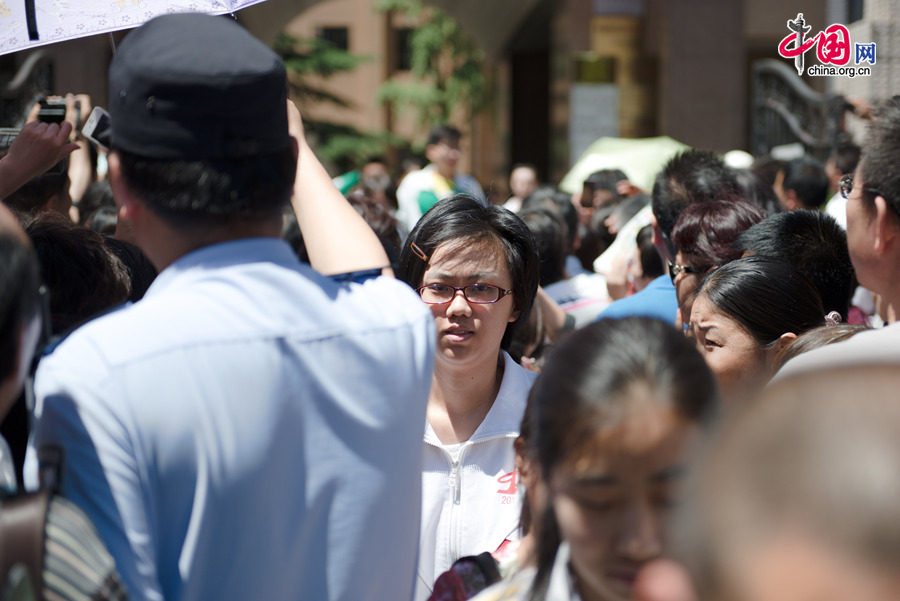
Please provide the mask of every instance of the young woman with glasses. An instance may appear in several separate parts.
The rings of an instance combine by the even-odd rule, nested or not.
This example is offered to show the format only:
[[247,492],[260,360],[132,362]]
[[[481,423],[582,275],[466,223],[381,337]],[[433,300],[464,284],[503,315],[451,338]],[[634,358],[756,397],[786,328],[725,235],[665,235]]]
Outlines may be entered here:
[[426,600],[437,577],[459,557],[495,551],[507,541],[516,540],[520,508],[513,446],[534,375],[518,365],[505,351],[517,326],[526,324],[539,283],[539,263],[532,237],[526,225],[514,214],[497,206],[485,206],[470,197],[459,195],[439,202],[422,217],[410,234],[399,260],[398,277],[417,290],[434,315],[438,338],[432,387],[428,402],[425,440],[419,563],[415,599]]

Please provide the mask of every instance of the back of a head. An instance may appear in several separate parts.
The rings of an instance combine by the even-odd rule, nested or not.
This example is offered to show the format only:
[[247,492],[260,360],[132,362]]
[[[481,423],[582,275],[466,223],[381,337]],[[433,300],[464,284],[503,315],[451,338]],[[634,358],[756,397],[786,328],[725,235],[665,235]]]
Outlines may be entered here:
[[738,236],[735,247],[740,253],[766,257],[788,262],[814,285],[819,293],[826,312],[837,311],[846,321],[849,302],[854,289],[855,277],[847,245],[846,234],[833,217],[818,211],[798,210],[771,215]]
[[788,263],[764,257],[748,257],[729,262],[711,272],[699,286],[698,295],[705,294],[716,308],[737,322],[761,345],[769,345],[786,333],[799,334],[825,323],[825,313],[818,293],[808,280]]
[[563,192],[552,186],[541,186],[524,199],[520,211],[525,211],[533,209],[548,209],[561,216],[567,228],[567,252],[571,253],[578,226],[578,214],[567,193]]
[[69,200],[68,190],[70,181],[66,171],[68,161],[63,161],[63,167],[58,166],[51,170],[30,180],[14,192],[3,199],[4,204],[13,210],[23,215],[32,216],[45,209],[55,209],[61,212],[68,210]]
[[496,241],[503,251],[512,279],[513,299],[519,314],[518,319],[507,327],[501,346],[504,350],[508,348],[516,328],[528,321],[540,278],[540,266],[534,238],[527,226],[517,215],[499,206],[482,204],[470,196],[459,194],[439,201],[422,216],[408,236],[401,251],[395,277],[415,288],[420,286],[429,261],[438,247],[445,243],[489,240]]
[[100,234],[54,214],[47,213],[39,216],[27,226],[26,231],[34,246],[41,268],[41,273],[49,291],[52,332],[58,334],[126,301],[130,293],[130,280],[125,266],[109,248]]
[[592,173],[584,180],[583,184],[593,189],[595,194],[600,191],[606,192],[603,205],[615,205],[623,199],[622,195],[618,191],[617,184],[621,181],[628,179],[627,175],[620,169],[602,169]]
[[832,161],[837,172],[841,174],[852,174],[858,165],[861,154],[861,148],[848,140],[837,145],[828,160]]
[[643,277],[650,279],[654,279],[665,274],[665,269],[662,260],[653,243],[653,232],[651,224],[640,229],[636,235],[636,239]]
[[784,167],[784,174],[783,189],[794,191],[803,208],[810,209],[816,209],[822,206],[828,199],[829,182],[823,166],[820,162],[807,155],[787,162]]
[[287,126],[285,69],[278,56],[231,19],[197,14],[176,14],[155,18],[124,38],[111,64],[109,74],[109,103],[112,147],[120,156],[123,177],[135,195],[156,213],[175,225],[193,226],[278,216],[290,197],[295,170],[295,162]]
[[669,161],[658,175],[654,184],[652,194],[652,209],[662,233],[668,238],[682,210],[692,203],[727,199],[740,197],[741,190],[733,170],[712,152],[691,149],[678,154]]
[[694,261],[700,261],[709,266],[720,265],[740,257],[742,252],[733,248],[733,243],[742,232],[764,219],[765,215],[758,207],[739,199],[733,199],[691,204],[682,212],[672,232],[672,240],[676,248],[684,254],[691,255]]
[[[900,160],[900,96],[894,96],[879,109],[874,120],[869,123],[860,166],[864,184],[867,188],[878,191],[898,218],[900,218],[900,171],[896,168]],[[863,200],[870,206],[874,201],[874,197],[864,191]]]
[[85,225],[90,218],[101,208],[116,209],[112,191],[108,180],[102,180],[91,184],[81,199],[78,204],[79,214],[79,223]]
[[750,169],[735,169],[734,172],[741,190],[741,197],[752,204],[756,205],[767,215],[781,212],[783,208],[771,184],[766,183],[759,175]]
[[[706,449],[687,501],[674,523],[682,551],[680,559],[688,566],[701,599],[713,601],[738,598],[758,601],[740,589],[753,580],[750,570],[757,568],[786,545],[800,541],[806,546],[792,546],[794,558],[810,567],[817,557],[797,555],[819,548],[844,561],[844,566],[861,565],[877,573],[896,575],[900,559],[900,429],[900,371],[890,367],[868,366],[813,372],[780,381],[764,391],[760,398],[731,419]],[[785,565],[780,572],[796,584],[801,579],[821,579],[832,575],[810,569],[795,572]],[[855,599],[872,600],[859,589]],[[757,580],[766,576],[754,571]]]
[[347,197],[348,202],[363,218],[376,234],[386,253],[392,266],[396,266],[399,259],[402,243],[398,229],[398,222],[382,204],[378,202],[363,190],[358,190],[350,193]]
[[567,228],[560,215],[550,209],[530,209],[526,211],[521,211],[518,215],[528,227],[534,237],[540,261],[540,286],[547,286],[564,279],[566,275],[565,269],[567,242]]
[[21,353],[26,353],[29,349],[22,349],[24,334],[30,323],[40,312],[40,299],[39,292],[40,280],[38,263],[34,251],[8,210],[0,208],[3,214],[0,218],[0,263],[3,267],[0,271],[0,386],[7,398],[0,398],[0,420],[4,416],[10,402],[18,395],[21,382],[17,381],[11,386],[6,384],[11,377],[24,376],[23,369]]

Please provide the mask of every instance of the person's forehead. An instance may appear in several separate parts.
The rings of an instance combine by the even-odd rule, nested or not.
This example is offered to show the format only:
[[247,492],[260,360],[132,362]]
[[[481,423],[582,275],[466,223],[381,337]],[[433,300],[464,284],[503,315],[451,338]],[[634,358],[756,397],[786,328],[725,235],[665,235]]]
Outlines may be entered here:
[[490,239],[483,240],[455,239],[440,244],[432,255],[425,273],[429,275],[436,274],[465,276],[475,274],[492,274],[498,276],[508,275],[509,271],[504,253],[501,246],[496,240]]

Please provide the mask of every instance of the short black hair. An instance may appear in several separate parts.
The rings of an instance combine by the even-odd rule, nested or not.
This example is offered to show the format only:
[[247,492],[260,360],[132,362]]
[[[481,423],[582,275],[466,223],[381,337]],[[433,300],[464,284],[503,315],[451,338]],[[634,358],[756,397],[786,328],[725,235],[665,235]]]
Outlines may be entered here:
[[578,213],[571,201],[570,195],[551,186],[541,186],[531,194],[523,200],[520,212],[540,208],[551,210],[562,218],[567,228],[567,253],[572,253],[578,226]]
[[34,251],[25,239],[13,231],[3,230],[0,234],[0,263],[3,267],[0,271],[0,381],[4,381],[15,372],[18,362],[22,327],[40,311],[40,280],[38,263]]
[[540,261],[540,285],[545,287],[566,278],[565,270],[567,241],[567,227],[560,216],[550,210],[541,208],[542,209],[531,209],[519,212],[519,216],[532,232],[537,248]]
[[900,162],[900,96],[894,96],[879,109],[875,119],[869,124],[867,137],[861,163],[861,170],[864,185],[863,198],[871,206],[874,202],[874,197],[870,190],[877,190],[898,217],[900,217],[900,171],[897,167]]
[[828,199],[829,182],[822,163],[811,157],[805,156],[787,162],[783,167],[784,177],[782,186],[786,190],[793,190],[803,208],[812,209],[821,207]]
[[59,334],[128,300],[131,291],[129,274],[124,264],[109,248],[100,234],[83,226],[75,224],[63,216],[50,212],[44,212],[27,225],[26,232],[34,245],[44,281],[49,291],[52,334]]
[[79,210],[79,223],[85,225],[95,212],[104,207],[115,209],[115,203],[111,187],[108,180],[102,180],[91,184],[87,189],[77,205]]
[[741,197],[748,202],[757,206],[768,215],[780,212],[784,210],[771,184],[764,181],[760,175],[751,169],[735,169],[734,171],[739,185],[742,191]]
[[430,131],[427,139],[426,146],[442,143],[458,144],[463,134],[456,128],[446,124],[433,127]]
[[846,234],[834,218],[819,211],[807,210],[796,210],[771,215],[741,233],[734,244],[738,252],[777,259],[788,262],[808,279],[819,292],[826,312],[837,311],[846,322],[848,314],[848,305],[855,286],[855,275],[848,250]]
[[653,242],[653,230],[651,225],[646,225],[639,230],[636,236],[636,240],[643,277],[654,279],[664,274],[665,270],[663,266],[662,259],[657,251]]
[[668,161],[656,178],[652,192],[652,210],[662,233],[669,245],[672,231],[682,210],[692,203],[716,200],[727,200],[740,197],[741,191],[734,171],[712,152],[692,149],[678,154]]
[[602,189],[614,192],[618,198],[617,182],[628,179],[626,174],[620,169],[603,169],[591,173],[583,182],[592,185],[595,189]]
[[255,220],[280,214],[290,200],[296,169],[296,160],[290,148],[270,153],[265,153],[246,157],[193,160],[163,159],[151,159],[119,150],[122,174],[132,192],[156,214],[174,226],[193,227],[244,220]]
[[512,281],[513,299],[520,316],[515,322],[508,324],[500,348],[507,349],[519,324],[526,324],[535,298],[540,277],[539,260],[534,239],[529,229],[521,219],[509,210],[493,205],[485,206],[469,195],[459,194],[440,201],[425,213],[410,233],[402,249],[396,276],[414,288],[420,287],[429,260],[421,258],[420,251],[429,259],[441,244],[449,241],[470,240],[495,240],[503,250]]

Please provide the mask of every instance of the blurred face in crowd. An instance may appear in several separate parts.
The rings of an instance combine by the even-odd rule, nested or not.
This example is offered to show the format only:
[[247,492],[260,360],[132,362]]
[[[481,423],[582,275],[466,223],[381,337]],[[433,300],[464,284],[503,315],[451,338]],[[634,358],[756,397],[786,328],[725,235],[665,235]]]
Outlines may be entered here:
[[748,392],[769,378],[768,370],[775,350],[763,347],[735,320],[718,309],[705,293],[700,293],[693,302],[690,313],[690,329],[695,338],[699,351],[716,377],[723,395],[727,397]]
[[537,176],[532,168],[525,166],[521,166],[514,169],[510,176],[510,190],[513,196],[523,199],[530,195],[538,186]]
[[[462,362],[475,368],[486,365],[495,366],[507,324],[515,321],[518,315],[512,294],[504,295],[495,303],[477,303],[467,300],[462,290],[458,290],[449,302],[430,305],[437,326],[438,340],[438,360]],[[496,240],[473,241],[469,240],[453,240],[439,245],[431,257],[420,286],[439,284],[455,287],[461,287],[477,284],[485,284],[498,287],[502,290],[511,290],[513,282],[503,249]]]
[[426,147],[426,156],[431,163],[435,165],[439,173],[448,179],[452,179],[457,172],[459,163],[461,156],[461,148],[459,140],[443,140],[435,144],[432,144]]
[[675,276],[672,281],[676,289],[676,295],[678,304],[684,324],[690,322],[692,308],[696,292],[705,275],[711,267],[695,256],[677,251],[675,258]]
[[570,564],[581,598],[586,601],[630,601],[639,570],[663,553],[665,525],[674,502],[687,450],[700,434],[699,426],[677,415],[668,407],[648,398],[652,393],[640,384],[633,388],[632,393],[645,396],[632,400],[623,423],[609,430],[598,432],[554,470],[549,480],[551,499],[561,536],[570,546]]

